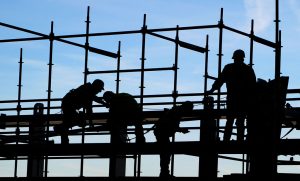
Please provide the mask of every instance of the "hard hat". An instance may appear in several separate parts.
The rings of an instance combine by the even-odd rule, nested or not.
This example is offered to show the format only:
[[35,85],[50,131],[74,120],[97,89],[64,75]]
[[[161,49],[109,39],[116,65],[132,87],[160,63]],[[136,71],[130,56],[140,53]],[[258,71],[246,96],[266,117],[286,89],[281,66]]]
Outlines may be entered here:
[[237,50],[235,50],[233,54],[232,59],[241,58],[245,58],[245,54],[243,50],[239,49]]
[[110,102],[111,98],[115,95],[115,93],[111,91],[106,91],[105,93],[104,91],[103,98],[106,102]]
[[184,102],[183,102],[181,106],[185,112],[187,112],[192,111],[194,106],[192,102],[190,101],[186,101]]
[[95,88],[102,90],[104,90],[104,82],[103,81],[99,79],[95,79],[92,84]]

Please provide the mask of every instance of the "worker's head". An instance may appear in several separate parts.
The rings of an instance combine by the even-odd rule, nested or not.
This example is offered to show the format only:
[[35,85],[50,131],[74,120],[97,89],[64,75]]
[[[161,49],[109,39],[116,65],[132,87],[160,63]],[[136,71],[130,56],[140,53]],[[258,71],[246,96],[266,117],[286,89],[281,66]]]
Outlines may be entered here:
[[236,50],[235,50],[233,54],[232,59],[234,59],[234,63],[243,63],[244,62],[245,54],[243,50],[239,49],[238,49]]
[[115,93],[111,91],[106,91],[105,93],[104,91],[103,97],[104,101],[108,103],[110,103],[112,98],[115,96]]
[[190,101],[185,101],[187,102],[183,102],[181,106],[182,110],[184,113],[188,113],[192,112],[192,111],[194,107],[193,103]]
[[102,91],[103,89],[104,91],[104,82],[103,81],[99,79],[95,79],[92,84],[93,88],[95,91],[96,93],[97,91],[97,93]]

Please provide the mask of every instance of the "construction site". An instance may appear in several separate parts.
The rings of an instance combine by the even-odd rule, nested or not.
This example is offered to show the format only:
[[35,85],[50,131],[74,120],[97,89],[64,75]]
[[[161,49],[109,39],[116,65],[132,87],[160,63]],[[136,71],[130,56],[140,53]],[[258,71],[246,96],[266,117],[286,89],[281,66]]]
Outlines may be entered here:
[[[47,97],[22,98],[24,77],[23,64],[26,65],[25,49],[21,48],[19,52],[15,52],[14,56],[18,55],[18,62],[14,65],[18,68],[17,99],[12,100],[0,100],[0,163],[10,163],[10,169],[14,172],[8,177],[0,177],[0,181],[5,180],[101,180],[162,180],[159,176],[159,156],[162,151],[154,138],[153,131],[155,124],[163,114],[165,108],[179,105],[188,100],[194,104],[194,110],[181,118],[181,127],[189,129],[190,133],[179,139],[174,135],[169,146],[171,154],[170,173],[171,177],[163,180],[222,180],[226,181],[263,179],[268,180],[300,180],[300,173],[281,173],[278,168],[282,166],[298,166],[300,162],[294,159],[300,152],[300,140],[285,138],[291,131],[300,129],[300,109],[289,105],[299,100],[300,89],[288,89],[289,76],[281,74],[281,51],[282,45],[279,12],[279,1],[275,0],[275,35],[274,40],[268,40],[256,35],[253,19],[249,32],[244,32],[234,27],[227,26],[223,16],[223,9],[220,9],[219,19],[212,25],[178,26],[174,27],[150,29],[147,25],[147,15],[144,14],[140,29],[134,30],[115,31],[90,33],[90,7],[87,7],[85,32],[81,34],[61,35],[55,35],[53,21],[48,35],[18,26],[0,22],[0,28],[5,28],[27,34],[26,38],[17,38],[1,39],[0,44],[12,44],[16,42],[28,43],[26,42],[44,41],[47,45],[48,50],[47,75]],[[63,119],[61,108],[62,97],[53,97],[53,78],[57,60],[53,56],[59,47],[55,47],[57,42],[69,46],[76,47],[83,52],[82,71],[77,74],[84,78],[82,84],[90,82],[96,78],[100,78],[106,84],[106,78],[115,80],[108,83],[116,94],[126,92],[132,93],[142,110],[143,124],[143,132],[146,139],[144,144],[137,144],[135,139],[133,126],[128,126],[125,134],[127,138],[124,143],[117,145],[111,143],[110,131],[106,125],[109,118],[109,110],[102,104],[93,104],[92,125],[86,119],[84,126],[78,126],[69,130],[70,144],[61,144],[60,137],[54,130],[54,126],[61,124]],[[223,140],[224,126],[228,113],[226,106],[226,89],[219,89],[209,94],[212,82],[216,80],[221,73],[224,66],[223,57],[224,35],[227,31],[237,36],[245,38],[249,41],[247,63],[251,68],[254,64],[254,44],[259,44],[275,52],[272,61],[274,66],[273,75],[267,82],[268,89],[263,100],[256,105],[252,117],[248,116],[243,141],[236,141],[237,132],[234,125],[232,138],[229,142]],[[135,35],[139,38],[140,48],[138,53],[139,59],[133,67],[127,66],[122,63],[122,48],[127,44],[120,41],[116,44],[117,50],[109,50],[91,46],[90,41],[94,38],[117,38]],[[181,62],[187,61],[180,58],[180,50],[191,52],[202,57],[194,67],[201,67],[202,77],[192,77],[199,80],[199,90],[180,89],[185,69],[181,67]],[[151,61],[147,56],[147,41],[151,39],[156,39],[170,45],[172,60],[162,63],[160,67],[152,66]],[[180,39],[180,34],[197,30],[215,31],[218,36],[212,38],[205,34],[205,41],[200,44],[191,43]],[[64,163],[73,164],[74,174],[53,174],[53,168]],[[112,69],[105,69],[91,65],[89,54],[96,54],[105,61]],[[92,162],[99,163],[105,171],[93,176],[87,173],[87,165]],[[210,42],[211,38],[217,40],[217,66],[212,66]],[[162,88],[149,91],[146,89],[165,78],[169,85],[169,91]],[[184,167],[195,173],[189,176],[177,172]],[[136,79],[139,88],[131,87],[130,76]],[[151,169],[150,165],[156,168],[153,175],[147,175],[147,170]],[[84,43],[79,43],[73,39],[84,39]],[[234,171],[226,172],[232,166]],[[187,158],[192,161],[180,162]],[[124,75],[131,75],[125,80]],[[155,81],[151,82],[152,77],[156,77]]]

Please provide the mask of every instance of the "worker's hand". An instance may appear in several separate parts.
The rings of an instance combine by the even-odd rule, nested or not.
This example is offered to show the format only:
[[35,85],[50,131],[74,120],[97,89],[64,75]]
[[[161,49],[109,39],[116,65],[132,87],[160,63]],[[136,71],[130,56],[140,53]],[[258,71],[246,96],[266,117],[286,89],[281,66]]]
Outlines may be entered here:
[[94,128],[93,120],[89,120],[89,126],[90,128]]
[[104,102],[103,105],[107,108],[109,108],[110,107],[108,103]]
[[186,128],[181,128],[181,132],[184,134],[191,132]]
[[206,94],[208,94],[208,95],[213,93],[215,91],[211,89],[207,91],[206,90]]

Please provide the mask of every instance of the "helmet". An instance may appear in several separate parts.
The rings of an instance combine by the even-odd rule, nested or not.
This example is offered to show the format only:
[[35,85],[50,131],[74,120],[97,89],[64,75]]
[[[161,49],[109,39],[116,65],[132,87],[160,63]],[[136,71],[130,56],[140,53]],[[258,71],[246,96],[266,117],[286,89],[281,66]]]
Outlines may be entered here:
[[114,92],[110,91],[106,91],[105,93],[104,91],[103,98],[106,102],[110,102],[110,101],[115,94]]
[[104,90],[104,82],[103,81],[99,79],[95,79],[92,84],[94,88],[96,88],[97,90],[101,89],[99,90]]
[[232,59],[241,58],[245,58],[245,54],[243,50],[239,49],[237,50],[235,50],[233,54]]
[[192,102],[190,101],[185,101],[187,102],[183,102],[181,106],[184,112],[188,112],[192,111],[194,106]]

